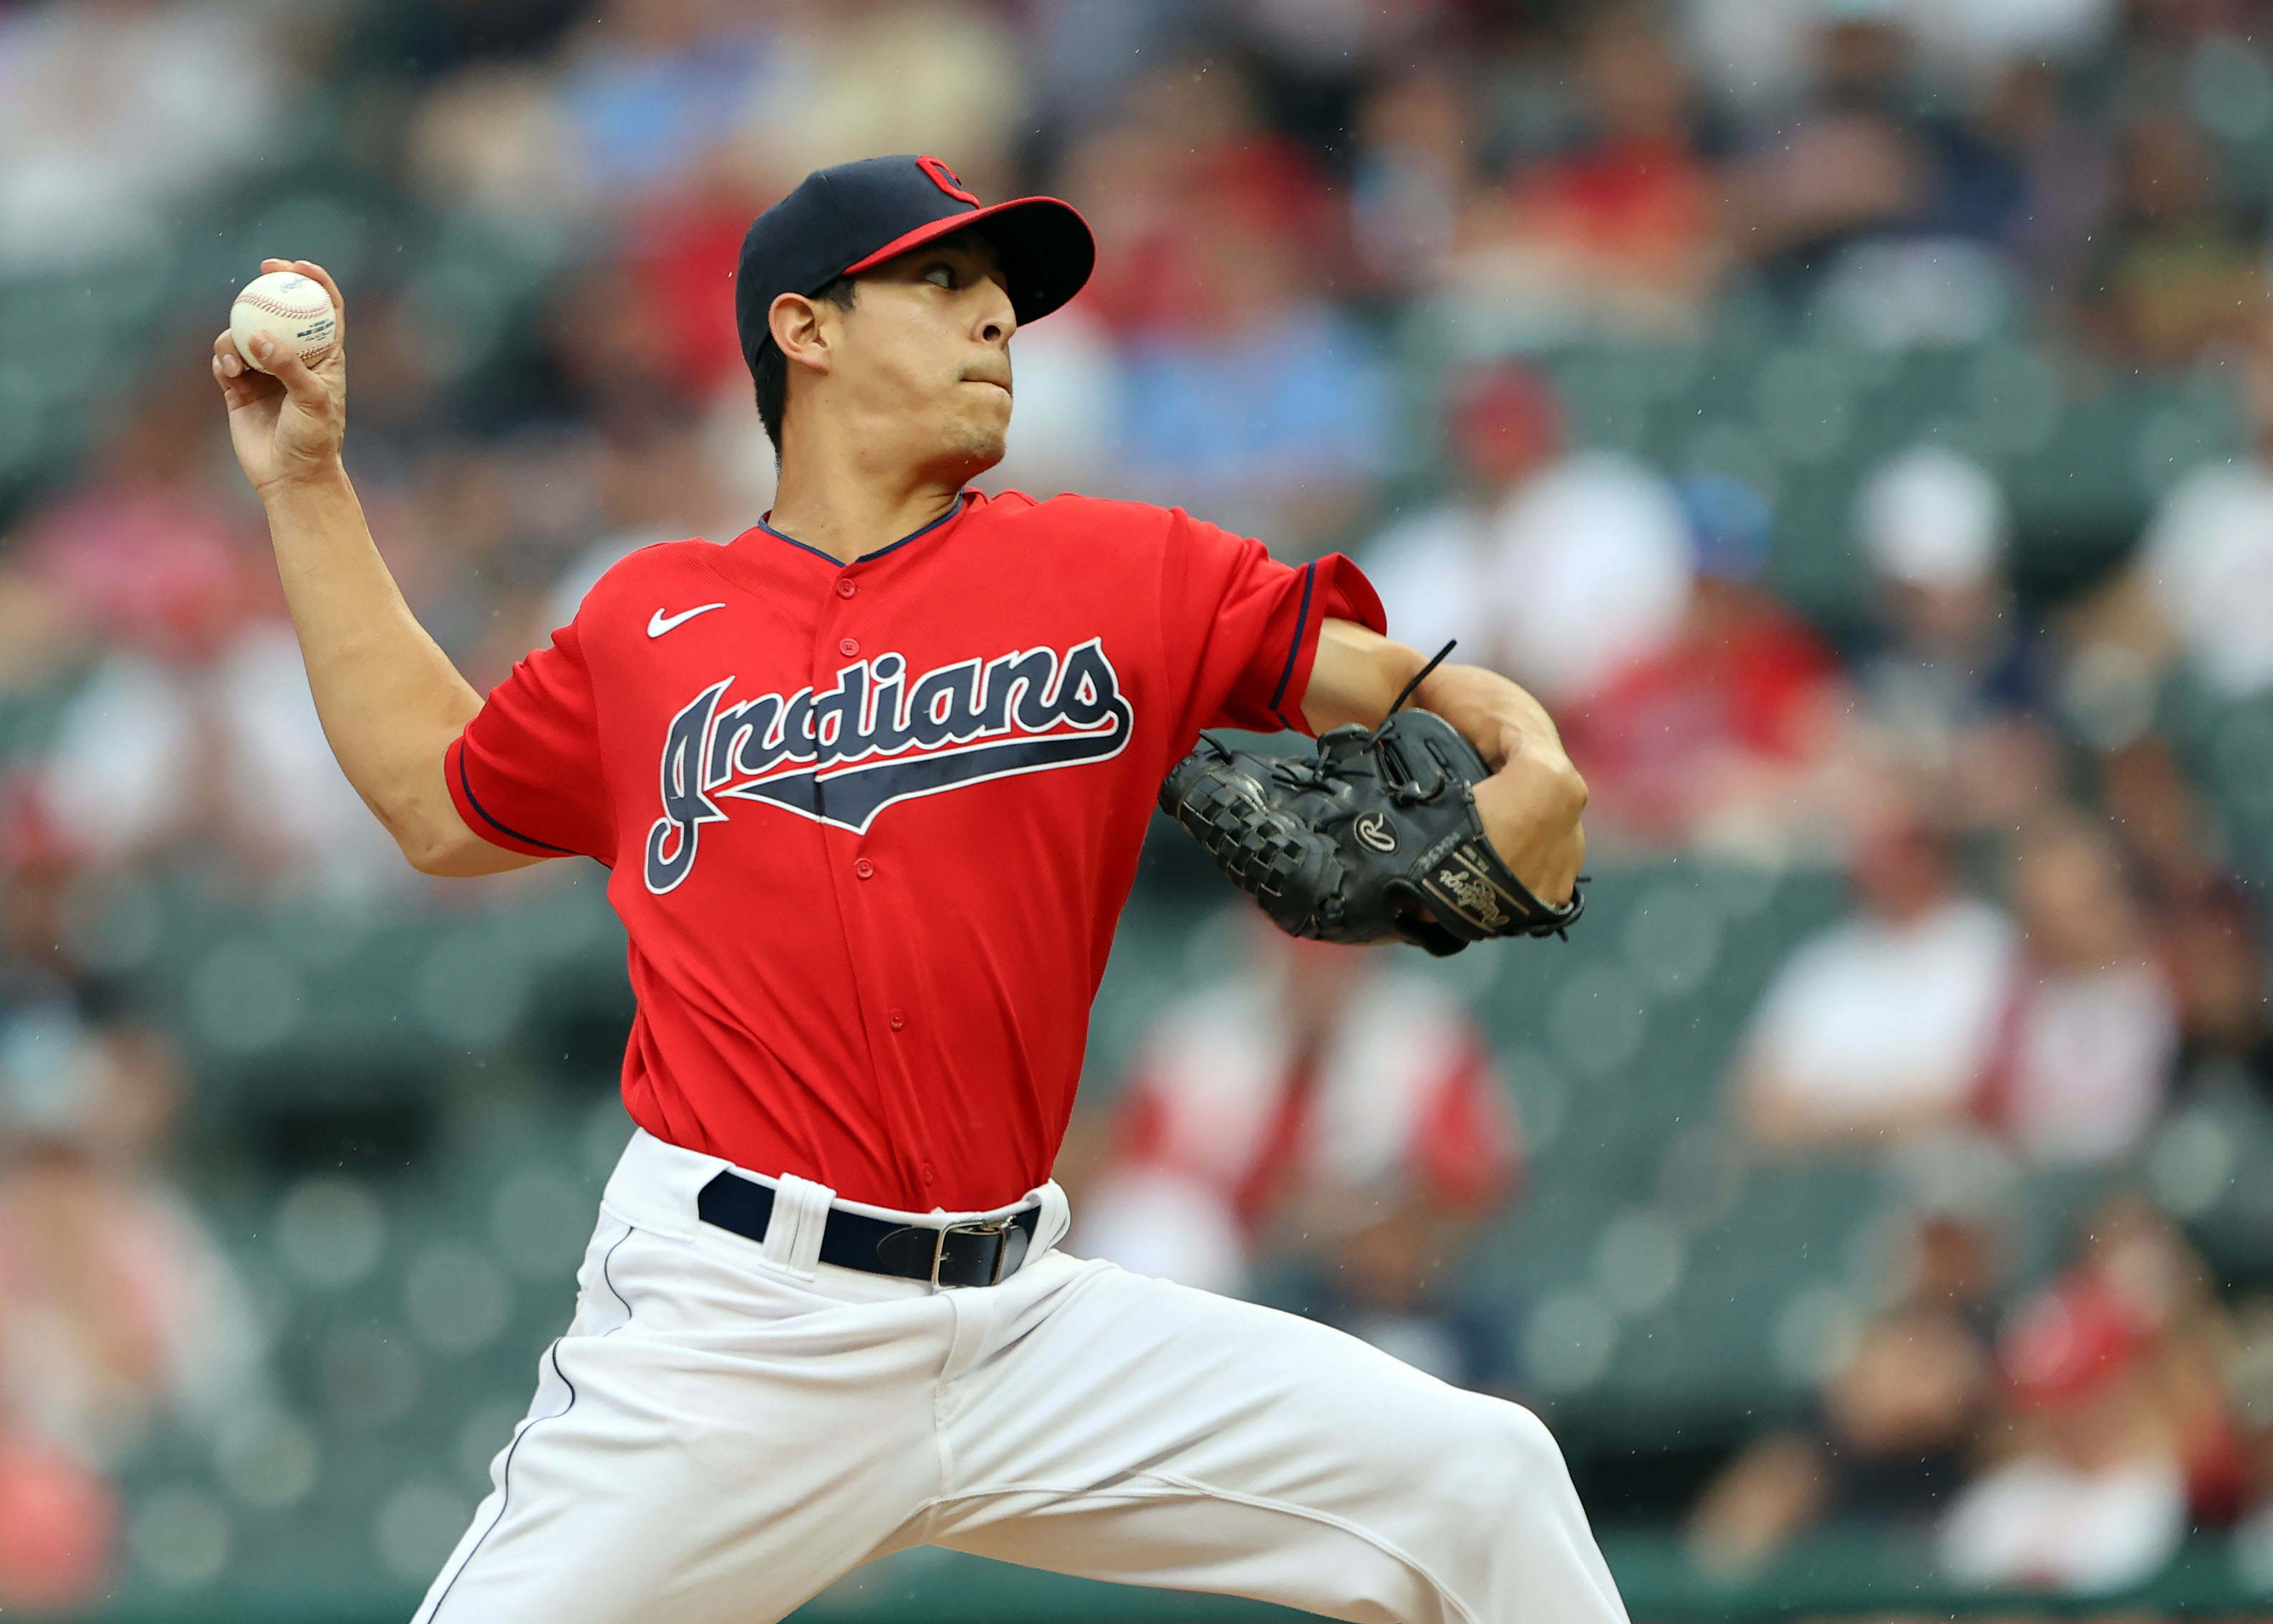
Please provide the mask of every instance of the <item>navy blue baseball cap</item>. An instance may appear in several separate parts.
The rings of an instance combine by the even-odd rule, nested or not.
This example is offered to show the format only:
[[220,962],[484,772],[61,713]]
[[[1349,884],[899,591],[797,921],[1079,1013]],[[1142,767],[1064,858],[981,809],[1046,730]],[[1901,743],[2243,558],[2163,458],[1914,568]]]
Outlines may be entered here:
[[987,206],[963,186],[952,168],[932,156],[898,155],[853,161],[815,171],[753,222],[744,240],[737,273],[736,313],[743,355],[753,366],[760,346],[769,336],[769,308],[783,293],[814,296],[839,276],[857,274],[936,239],[981,223],[996,250],[1018,322],[1031,322],[1061,307],[1080,290],[1094,267],[1095,243],[1079,211],[1056,198],[1033,197]]

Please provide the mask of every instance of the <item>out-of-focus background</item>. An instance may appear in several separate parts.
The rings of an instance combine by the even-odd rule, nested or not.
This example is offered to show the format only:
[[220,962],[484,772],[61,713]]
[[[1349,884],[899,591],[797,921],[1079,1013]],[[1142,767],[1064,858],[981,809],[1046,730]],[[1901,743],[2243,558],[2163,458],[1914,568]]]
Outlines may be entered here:
[[[0,21],[0,1612],[176,1620],[400,1618],[464,1526],[570,1301],[599,1182],[629,1130],[613,1085],[630,1001],[597,869],[565,864],[487,882],[425,882],[399,862],[327,756],[205,361],[232,293],[271,254],[324,262],[351,298],[352,473],[412,606],[479,686],[494,683],[626,549],[664,536],[734,537],[765,511],[772,473],[731,336],[729,271],[746,221],[814,165],[896,150],[936,153],[988,198],[1054,190],[1089,213],[1102,255],[1090,291],[1014,344],[1020,408],[1001,484],[1181,503],[1295,558],[1340,547],[1366,564],[1406,640],[1501,666],[1550,702],[1594,787],[1591,910],[1568,944],[1356,955],[1272,937],[1173,829],[1153,841],[1097,1011],[1084,1110],[1061,1170],[1082,1216],[1073,1247],[1319,1315],[1453,1380],[1522,1398],[1551,1418],[1639,1617],[1968,1607],[1992,1593],[2243,1614],[2273,1601],[2273,1041],[2267,1025],[2263,885],[2273,874],[2273,8],[2250,0],[18,0]],[[1069,1587],[919,1553],[846,1581],[814,1615],[885,1620],[1250,1617],[1216,1602]]]

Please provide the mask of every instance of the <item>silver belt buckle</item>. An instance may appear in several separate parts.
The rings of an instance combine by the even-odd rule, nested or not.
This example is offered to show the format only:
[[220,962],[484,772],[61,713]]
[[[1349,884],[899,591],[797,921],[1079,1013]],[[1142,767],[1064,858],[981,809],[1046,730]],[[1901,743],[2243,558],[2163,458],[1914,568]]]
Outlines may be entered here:
[[[945,1226],[938,1231],[929,1282],[936,1289],[960,1289],[943,1285],[940,1278],[948,1237],[963,1233],[1002,1235],[1014,1225],[1013,1217]],[[1007,1242],[998,1247],[991,1276],[985,1283],[990,1286],[999,1283],[1008,1252]]]

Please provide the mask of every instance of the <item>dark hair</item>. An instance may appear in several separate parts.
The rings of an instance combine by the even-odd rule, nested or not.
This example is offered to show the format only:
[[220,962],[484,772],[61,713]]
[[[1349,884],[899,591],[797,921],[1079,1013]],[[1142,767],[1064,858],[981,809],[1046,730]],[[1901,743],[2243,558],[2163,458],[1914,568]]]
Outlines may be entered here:
[[[756,408],[763,427],[778,459],[782,445],[782,426],[785,410],[787,360],[769,331],[767,336],[761,340],[752,362]],[[854,304],[858,282],[851,276],[839,276],[813,296],[849,311]]]

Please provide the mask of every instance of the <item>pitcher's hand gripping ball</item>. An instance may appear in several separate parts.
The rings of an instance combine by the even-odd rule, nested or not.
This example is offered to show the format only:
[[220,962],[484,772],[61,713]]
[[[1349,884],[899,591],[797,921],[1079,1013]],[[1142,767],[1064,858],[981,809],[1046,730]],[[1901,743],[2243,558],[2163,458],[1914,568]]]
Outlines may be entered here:
[[1312,759],[1232,750],[1207,737],[1164,781],[1159,804],[1200,842],[1227,876],[1290,935],[1341,943],[1412,942],[1441,957],[1491,937],[1561,935],[1584,909],[1579,894],[1559,908],[1544,904],[1508,869],[1485,837],[1472,791],[1489,772],[1474,747],[1440,716],[1417,709],[1394,711],[1378,730],[1344,725],[1320,737]]
[[268,272],[251,281],[236,296],[230,312],[230,333],[242,360],[258,370],[267,371],[255,358],[252,344],[255,337],[266,336],[275,342],[279,352],[294,354],[311,366],[332,349],[337,336],[337,317],[329,294],[321,282],[295,272]]

